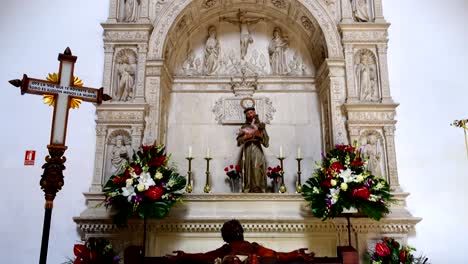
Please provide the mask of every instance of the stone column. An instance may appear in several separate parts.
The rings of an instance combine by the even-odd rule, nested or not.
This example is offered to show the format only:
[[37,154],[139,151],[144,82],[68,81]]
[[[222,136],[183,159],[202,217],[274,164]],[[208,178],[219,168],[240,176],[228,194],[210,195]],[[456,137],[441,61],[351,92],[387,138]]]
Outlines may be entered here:
[[399,183],[397,167],[396,154],[394,136],[394,134],[395,128],[393,124],[392,126],[385,126],[384,129],[384,135],[386,144],[387,152],[388,179],[391,189],[395,191],[400,191],[400,187]]
[[380,76],[382,92],[382,103],[393,103],[393,101],[391,97],[389,83],[388,65],[387,58],[387,44],[378,44],[377,47],[378,56],[378,60]]
[[96,147],[94,167],[94,173],[91,185],[89,192],[95,193],[102,191],[102,181],[103,177],[105,153],[106,140],[108,129],[106,125],[97,124],[96,129]]
[[138,44],[138,53],[137,58],[138,62],[137,67],[137,76],[136,85],[135,102],[138,103],[143,103],[144,101],[144,88],[145,76],[146,60],[146,56],[148,49],[148,45],[146,44]]
[[345,53],[346,69],[346,77],[347,97],[347,101],[348,103],[355,102],[359,101],[357,89],[355,81],[354,59],[354,55],[353,46],[352,44],[344,44]]
[[354,21],[353,18],[352,11],[351,7],[350,0],[341,0],[341,8],[342,18],[341,22],[344,23],[351,23]]
[[119,9],[119,5],[118,4],[119,0],[110,0],[109,3],[109,15],[107,21],[109,23],[115,23],[117,22],[117,18]]
[[113,63],[114,48],[114,44],[104,44],[104,68],[103,81],[104,93],[106,93],[110,95],[110,96],[114,96],[111,92],[111,83]]
[[382,0],[374,0],[373,5],[374,3],[374,10],[375,22],[378,23],[386,23],[386,22],[383,15]]

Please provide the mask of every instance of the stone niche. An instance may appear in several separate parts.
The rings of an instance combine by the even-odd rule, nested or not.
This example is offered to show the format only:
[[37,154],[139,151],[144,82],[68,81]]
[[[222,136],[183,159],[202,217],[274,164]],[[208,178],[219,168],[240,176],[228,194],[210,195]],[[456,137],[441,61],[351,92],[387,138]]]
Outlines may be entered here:
[[[172,156],[172,164],[184,175],[187,170],[187,151],[191,145],[195,158],[192,164],[194,191],[184,197],[185,202],[174,207],[167,219],[148,221],[146,251],[149,256],[165,255],[177,249],[193,252],[211,250],[222,243],[219,233],[222,223],[233,218],[240,219],[246,230],[246,238],[279,250],[287,250],[308,247],[319,256],[336,256],[336,246],[348,244],[346,220],[341,218],[323,221],[312,216],[309,206],[295,190],[297,172],[296,149],[302,148],[302,183],[311,176],[315,168],[314,162],[321,160],[321,153],[340,143],[366,142],[367,155],[373,158],[372,168],[389,180],[397,201],[390,214],[379,222],[367,219],[352,219],[351,244],[362,253],[380,237],[387,234],[404,243],[421,219],[412,216],[405,208],[407,194],[399,186],[394,139],[396,105],[390,96],[386,52],[388,25],[382,15],[381,0],[366,1],[370,19],[356,19],[357,12],[353,1],[321,1],[185,0],[144,0],[138,1],[110,0],[109,19],[103,24],[105,53],[103,86],[106,92],[121,95],[118,99],[97,106],[97,130],[95,171],[90,191],[85,194],[88,208],[74,219],[83,237],[108,237],[121,252],[129,245],[142,245],[143,220],[132,219],[127,228],[119,229],[112,224],[111,211],[96,206],[104,201],[102,184],[125,157],[125,152],[136,149],[141,143],[163,142]],[[280,145],[285,150],[285,182],[288,192],[284,194],[275,193],[253,194],[231,193],[223,167],[237,162],[240,150],[236,145],[236,132],[244,121],[240,101],[248,96],[255,101],[261,121],[265,122],[271,145],[264,149],[268,166],[276,166]],[[211,149],[210,178],[212,193],[204,193],[206,163],[204,159],[207,147]],[[125,2],[133,9],[125,15]]]

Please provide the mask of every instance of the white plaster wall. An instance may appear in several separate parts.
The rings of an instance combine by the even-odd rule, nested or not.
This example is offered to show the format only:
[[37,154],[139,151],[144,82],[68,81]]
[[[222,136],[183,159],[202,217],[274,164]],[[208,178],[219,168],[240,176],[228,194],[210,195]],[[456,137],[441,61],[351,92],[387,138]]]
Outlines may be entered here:
[[[468,184],[468,163],[463,143],[463,131],[449,126],[452,119],[467,118],[468,79],[466,63],[468,59],[468,36],[466,32],[468,4],[465,0],[440,1],[436,0],[384,0],[384,14],[391,24],[390,31],[389,63],[391,90],[395,100],[402,104],[398,109],[396,143],[400,181],[404,190],[411,192],[408,202],[408,207],[414,215],[425,219],[417,225],[417,233],[408,241],[429,255],[432,263],[465,263],[468,212],[466,206],[468,199],[465,188]],[[101,85],[103,57],[101,29],[99,23],[105,21],[108,12],[107,1],[82,0],[79,4],[75,1],[53,0],[45,1],[7,0],[2,2],[0,10],[0,53],[2,60],[0,67],[1,93],[0,116],[2,120],[0,162],[2,185],[0,196],[3,204],[0,208],[0,263],[12,263],[27,264],[38,262],[43,218],[43,194],[39,187],[41,168],[50,134],[51,108],[44,105],[38,96],[28,95],[20,96],[19,90],[5,82],[27,72],[32,77],[44,78],[47,73],[58,70],[57,54],[68,45],[79,58],[75,70],[77,75],[83,79],[86,85],[97,87]],[[87,191],[92,177],[95,144],[94,119],[94,106],[84,103],[79,110],[71,110],[67,140],[68,149],[66,156],[65,186],[56,199],[53,216],[49,249],[49,263],[61,263],[73,255],[72,246],[79,238],[71,218],[78,215],[85,207],[82,192]],[[23,167],[25,149],[37,149],[38,163],[33,167]]]
[[[188,168],[188,163],[185,159],[189,146],[192,146],[195,159],[193,165],[195,192],[202,192],[205,182],[206,161],[202,159],[206,154],[206,149],[209,148],[213,159],[210,163],[211,181],[213,192],[229,192],[229,185],[223,168],[231,164],[236,164],[240,150],[237,146],[236,134],[241,125],[224,125],[218,124],[212,111],[216,101],[222,97],[234,96],[232,94],[222,93],[172,93],[169,109],[167,149],[173,154],[173,161],[184,174]],[[284,165],[286,185],[290,191],[295,191],[295,186],[297,166],[296,155],[298,146],[300,146],[305,159],[302,164],[302,170],[310,173],[302,176],[302,180],[310,174],[314,166],[313,160],[319,160],[322,148],[321,141],[320,112],[318,98],[316,92],[290,93],[271,93],[261,92],[257,96],[269,97],[276,111],[271,124],[267,124],[267,131],[270,137],[269,147],[264,149],[267,160],[269,166],[277,166],[279,162],[276,158],[279,153],[279,149],[282,145],[286,158]]]

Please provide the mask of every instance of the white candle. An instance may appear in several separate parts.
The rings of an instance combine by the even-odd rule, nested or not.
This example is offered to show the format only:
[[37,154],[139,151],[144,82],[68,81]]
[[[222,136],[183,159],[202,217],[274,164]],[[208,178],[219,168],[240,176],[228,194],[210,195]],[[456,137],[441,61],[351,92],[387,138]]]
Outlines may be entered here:
[[189,146],[188,151],[188,158],[192,158],[192,146]]
[[284,157],[283,154],[283,146],[280,146],[279,154],[279,158],[283,158]]
[[210,148],[208,147],[206,151],[206,158],[210,158]]
[[301,148],[299,146],[297,149],[297,158],[300,159],[302,158]]

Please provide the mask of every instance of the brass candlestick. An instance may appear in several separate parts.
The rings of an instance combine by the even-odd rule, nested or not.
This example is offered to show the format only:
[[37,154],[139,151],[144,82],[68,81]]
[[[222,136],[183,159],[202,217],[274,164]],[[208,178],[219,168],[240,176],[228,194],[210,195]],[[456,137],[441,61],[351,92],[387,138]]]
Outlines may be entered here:
[[185,189],[187,193],[191,193],[193,191],[192,180],[191,162],[191,161],[195,158],[191,157],[186,157],[186,158],[188,161],[188,179],[187,184]]
[[296,158],[296,159],[298,163],[298,171],[297,173],[298,177],[296,185],[296,193],[301,193],[302,191],[301,174],[302,174],[301,169],[301,162],[303,158]]
[[283,160],[286,158],[284,157],[278,157],[278,158],[280,161],[281,173],[280,171],[281,177],[281,185],[279,189],[280,194],[281,193],[283,193],[287,192],[286,185],[285,187],[284,181],[284,177]]
[[209,182],[210,171],[209,170],[209,161],[213,158],[209,157],[205,157],[205,159],[207,162],[206,180],[206,185],[205,183],[204,191],[205,193],[209,193],[211,190],[211,188]]

